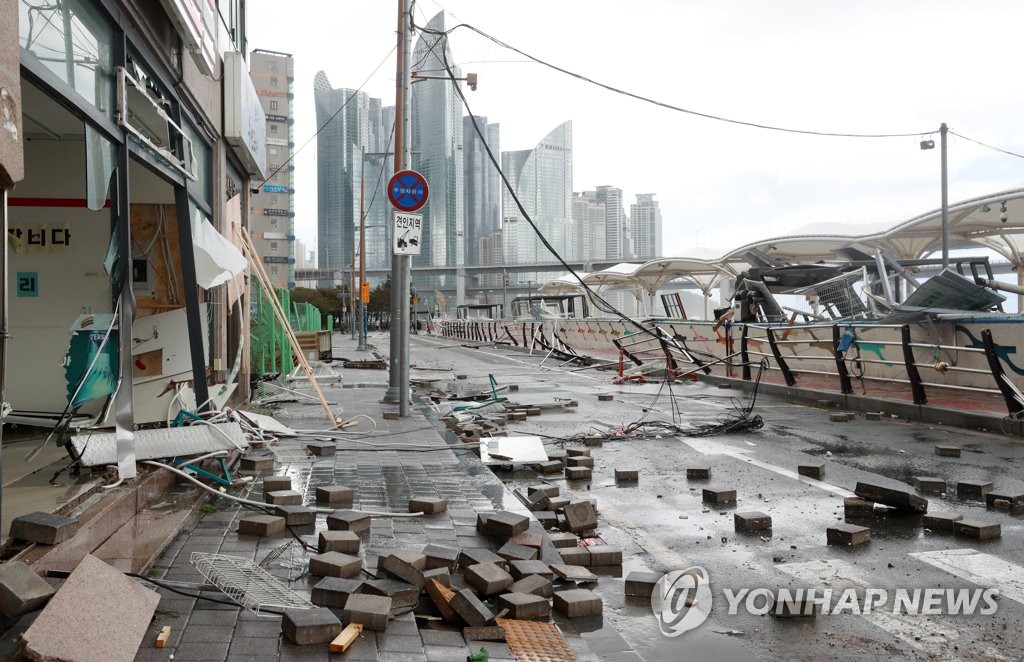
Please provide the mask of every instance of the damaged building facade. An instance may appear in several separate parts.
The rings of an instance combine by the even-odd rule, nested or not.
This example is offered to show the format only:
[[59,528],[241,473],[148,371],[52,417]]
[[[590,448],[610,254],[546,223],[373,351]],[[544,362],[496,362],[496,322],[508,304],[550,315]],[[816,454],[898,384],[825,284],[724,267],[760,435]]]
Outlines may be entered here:
[[200,410],[248,397],[248,303],[242,235],[248,223],[250,180],[264,177],[266,118],[248,73],[244,0],[215,3],[202,0],[165,0],[149,3],[79,0],[57,3],[2,1],[3,59],[0,63],[4,128],[0,149],[0,182],[6,191],[8,330],[5,401],[12,409],[7,421],[51,428],[115,427],[117,461],[121,478],[134,476],[136,455],[134,429],[167,422],[179,409]]

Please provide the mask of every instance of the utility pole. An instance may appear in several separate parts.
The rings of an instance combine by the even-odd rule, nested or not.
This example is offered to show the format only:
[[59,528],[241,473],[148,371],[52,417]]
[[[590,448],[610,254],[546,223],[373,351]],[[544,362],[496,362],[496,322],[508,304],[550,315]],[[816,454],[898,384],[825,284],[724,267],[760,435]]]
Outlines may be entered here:
[[948,128],[945,122],[940,125],[940,149],[941,171],[941,229],[942,251],[942,265],[944,270],[949,267],[948,222],[948,183],[947,160],[947,138]]
[[361,161],[361,177],[359,243],[359,261],[360,265],[359,286],[359,342],[356,351],[366,351],[365,304],[362,300],[362,288],[365,281],[365,224],[366,220],[365,199],[365,149],[363,147]]

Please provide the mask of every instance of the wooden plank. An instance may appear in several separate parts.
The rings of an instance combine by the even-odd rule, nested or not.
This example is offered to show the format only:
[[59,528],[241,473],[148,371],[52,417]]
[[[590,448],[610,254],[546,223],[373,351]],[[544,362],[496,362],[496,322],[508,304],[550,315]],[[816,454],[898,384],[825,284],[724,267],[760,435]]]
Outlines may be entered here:
[[363,625],[354,623],[350,623],[329,645],[329,650],[333,653],[345,653],[348,649],[356,640],[363,631]]
[[164,648],[168,642],[171,632],[171,626],[164,626],[159,633],[156,639],[155,646],[157,648]]

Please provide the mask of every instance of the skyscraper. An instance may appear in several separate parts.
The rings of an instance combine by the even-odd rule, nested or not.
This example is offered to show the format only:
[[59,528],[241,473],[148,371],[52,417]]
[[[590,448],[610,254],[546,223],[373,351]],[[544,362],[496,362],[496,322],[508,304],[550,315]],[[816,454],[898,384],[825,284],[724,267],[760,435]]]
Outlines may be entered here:
[[314,81],[314,97],[318,127],[322,127],[317,137],[318,225],[318,264],[320,268],[341,272],[347,283],[351,277],[349,270],[359,266],[359,258],[353,259],[357,245],[361,209],[366,213],[367,268],[384,268],[390,259],[390,252],[382,249],[380,245],[386,241],[386,228],[389,216],[385,187],[393,170],[385,153],[391,151],[394,111],[392,107],[382,107],[381,101],[356,90],[332,88],[325,73],[321,71],[316,74]]
[[286,288],[294,286],[296,261],[294,219],[294,167],[290,160],[294,150],[292,102],[293,98],[294,62],[293,55],[258,49],[249,54],[250,74],[266,116],[267,180],[261,188],[259,194],[250,198],[250,230],[254,246],[264,263],[269,276],[275,286]]
[[[412,167],[424,175],[430,189],[428,203],[419,211],[425,219],[419,256],[413,256],[413,266],[459,266],[465,263],[465,230],[463,186],[463,129],[462,106],[451,80],[439,79],[447,77],[445,61],[457,77],[461,75],[445,39],[437,34],[422,32],[415,46],[412,59],[414,72],[426,72],[431,76],[412,86],[411,104],[412,122]],[[438,33],[445,30],[444,12],[440,12],[428,22],[427,29]],[[419,290],[431,289],[440,282],[419,280],[413,285]]]
[[654,194],[636,194],[637,202],[630,206],[630,222],[632,237],[633,259],[640,260],[648,260],[657,258],[662,256],[662,219],[658,201],[654,200]]
[[583,193],[573,193],[573,217],[577,247],[577,259],[584,262],[599,261],[604,260],[606,255],[605,208],[604,204],[597,201],[595,192],[590,191]]
[[[573,226],[572,203],[572,123],[567,121],[557,127],[542,139],[534,149],[506,152],[502,153],[502,168],[520,202],[534,223],[556,252],[567,260],[572,259],[575,252],[574,242],[570,241]],[[542,243],[529,223],[523,217],[507,189],[503,194],[503,245],[506,263],[554,262],[556,258]],[[519,281],[524,282],[529,279],[528,275],[520,275]]]
[[488,264],[483,261],[481,242],[501,228],[501,184],[499,172],[488,156],[485,144],[496,158],[500,159],[499,124],[489,123],[486,117],[476,117],[477,125],[485,140],[481,140],[470,116],[464,116],[463,121],[464,155],[464,182],[466,237],[466,264],[473,265]]
[[605,205],[606,259],[613,260],[624,260],[630,257],[629,245],[628,226],[623,208],[622,190],[613,186],[603,185],[596,188],[596,200]]

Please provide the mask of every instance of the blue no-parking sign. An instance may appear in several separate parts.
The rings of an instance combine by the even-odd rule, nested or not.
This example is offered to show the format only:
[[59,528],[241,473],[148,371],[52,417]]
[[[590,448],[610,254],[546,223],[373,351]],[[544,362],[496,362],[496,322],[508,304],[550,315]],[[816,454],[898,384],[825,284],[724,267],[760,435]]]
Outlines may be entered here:
[[426,204],[429,193],[429,188],[423,175],[413,170],[402,170],[394,174],[388,183],[388,199],[397,210],[404,212],[415,212]]

